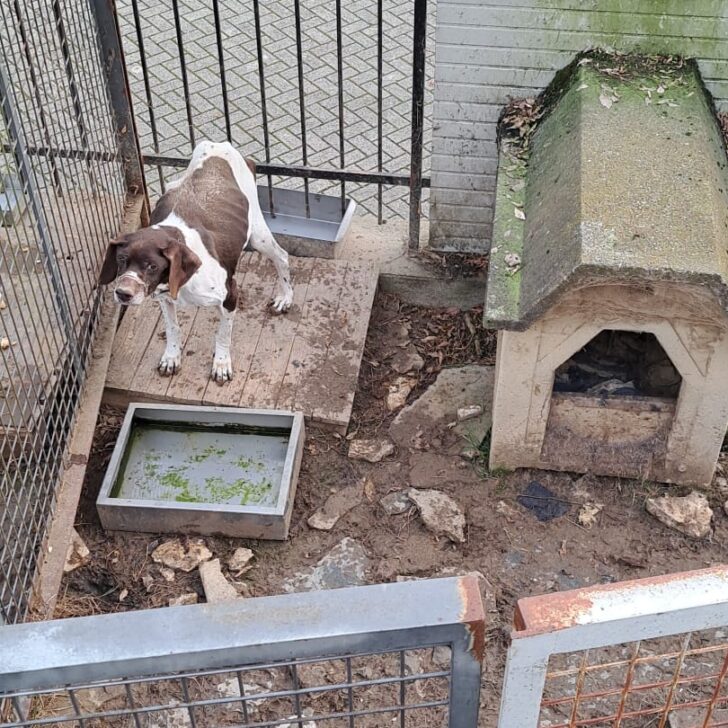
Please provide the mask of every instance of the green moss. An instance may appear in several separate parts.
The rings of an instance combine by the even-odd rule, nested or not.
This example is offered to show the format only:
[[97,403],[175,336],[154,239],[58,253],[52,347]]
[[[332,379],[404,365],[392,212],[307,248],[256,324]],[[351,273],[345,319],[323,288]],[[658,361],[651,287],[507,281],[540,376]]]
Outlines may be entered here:
[[199,453],[190,456],[189,459],[191,462],[198,463],[204,462],[213,456],[221,457],[228,453],[227,449],[219,448],[214,445],[209,445]]

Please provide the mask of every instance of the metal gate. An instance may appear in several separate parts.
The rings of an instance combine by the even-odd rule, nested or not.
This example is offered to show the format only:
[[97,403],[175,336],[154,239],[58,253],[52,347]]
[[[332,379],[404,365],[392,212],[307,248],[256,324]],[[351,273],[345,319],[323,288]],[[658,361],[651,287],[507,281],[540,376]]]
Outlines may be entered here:
[[193,147],[201,138],[232,141],[268,178],[268,186],[297,187],[305,193],[307,210],[311,192],[332,192],[340,196],[343,210],[348,194],[381,223],[396,216],[409,217],[411,246],[417,247],[423,187],[429,186],[429,179],[423,176],[423,138],[429,131],[425,110],[425,75],[430,66],[426,51],[427,36],[434,28],[426,0],[392,3],[381,0],[319,0],[303,3],[299,0],[117,0],[117,9],[145,165],[157,169],[148,179],[152,192],[162,192],[168,176],[186,165]]
[[101,257],[110,237],[117,233],[123,212],[127,181],[117,149],[117,140],[92,5],[86,0],[0,0],[0,323],[0,623],[18,622],[26,613],[36,565],[52,510],[67,440],[73,424],[101,300],[96,283]]

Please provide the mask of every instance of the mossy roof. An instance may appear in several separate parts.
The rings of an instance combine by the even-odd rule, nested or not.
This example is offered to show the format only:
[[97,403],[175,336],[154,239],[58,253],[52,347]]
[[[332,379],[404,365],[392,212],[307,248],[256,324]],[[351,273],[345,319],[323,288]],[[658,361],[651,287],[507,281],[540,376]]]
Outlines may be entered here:
[[[501,142],[492,248],[484,319],[493,328],[523,329],[554,304],[565,287],[591,283],[677,281],[710,287],[726,308],[728,304],[728,177],[725,144],[697,69],[691,62],[669,74],[633,75],[626,79],[612,78],[587,63],[575,66],[559,99],[541,121],[533,135],[527,160],[515,155],[509,141]],[[520,267],[513,264],[513,254],[520,256]]]

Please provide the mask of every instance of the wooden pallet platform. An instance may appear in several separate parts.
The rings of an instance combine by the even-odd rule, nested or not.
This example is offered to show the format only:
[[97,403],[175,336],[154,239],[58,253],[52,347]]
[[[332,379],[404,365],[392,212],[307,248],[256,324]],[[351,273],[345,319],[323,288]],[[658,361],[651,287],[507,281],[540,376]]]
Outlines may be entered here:
[[164,327],[158,305],[149,299],[143,305],[127,309],[116,335],[105,389],[104,402],[123,407],[132,401],[219,405],[300,411],[310,421],[329,425],[344,433],[348,427],[377,280],[377,269],[369,264],[311,258],[290,258],[294,301],[292,309],[285,315],[273,315],[268,307],[277,280],[272,264],[257,253],[245,253],[237,277],[241,295],[233,331],[232,356],[235,373],[233,381],[221,386],[209,380],[218,314],[214,309],[179,309],[179,319],[185,341],[180,373],[170,378],[159,376],[156,367],[164,348]]

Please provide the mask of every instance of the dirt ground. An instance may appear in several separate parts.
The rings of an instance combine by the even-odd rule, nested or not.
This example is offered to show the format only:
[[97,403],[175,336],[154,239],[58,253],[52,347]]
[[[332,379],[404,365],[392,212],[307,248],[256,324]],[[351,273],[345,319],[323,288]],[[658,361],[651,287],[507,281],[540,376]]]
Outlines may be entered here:
[[[489,623],[480,726],[495,727],[506,648],[516,602],[521,597],[581,586],[701,568],[725,561],[728,524],[718,489],[708,493],[714,512],[714,534],[707,540],[695,541],[663,526],[644,510],[644,499],[665,489],[651,483],[522,470],[497,477],[487,473],[484,461],[466,462],[460,455],[467,443],[446,428],[430,449],[406,451],[401,449],[377,465],[348,459],[346,438],[309,427],[289,540],[284,543],[205,537],[206,544],[223,563],[236,547],[249,546],[257,554],[252,567],[244,576],[244,595],[259,596],[281,593],[283,580],[317,561],[346,535],[364,545],[372,563],[367,576],[371,583],[394,581],[399,577],[423,577],[479,571],[485,578],[483,588]],[[118,431],[121,413],[104,408],[101,414],[76,526],[91,551],[93,560],[65,577],[57,612],[57,617],[165,606],[170,598],[191,590],[204,595],[197,571],[177,574],[174,582],[164,581],[149,554],[165,537],[147,534],[103,533],[96,514],[95,499]],[[379,294],[375,302],[350,429],[356,437],[385,436],[393,416],[384,405],[390,383],[399,375],[389,365],[406,337],[425,360],[418,383],[407,401],[415,399],[435,378],[442,367],[472,363],[493,364],[495,355],[495,335],[480,328],[481,311],[434,310],[407,306],[391,296]],[[451,495],[466,510],[467,540],[460,546],[432,536],[414,512],[389,516],[378,503],[382,495],[412,486],[437,488]],[[376,490],[345,515],[330,532],[312,530],[306,520],[334,491],[368,477]],[[534,479],[557,494],[571,509],[564,515],[544,524],[516,502],[517,495]],[[575,518],[581,504],[587,500],[605,504],[591,528],[582,527]],[[141,578],[154,577],[149,592]],[[672,494],[684,494],[685,490],[673,487]]]

